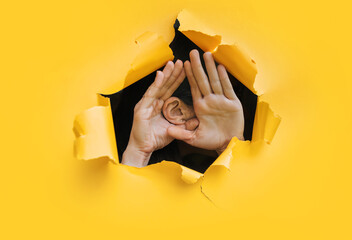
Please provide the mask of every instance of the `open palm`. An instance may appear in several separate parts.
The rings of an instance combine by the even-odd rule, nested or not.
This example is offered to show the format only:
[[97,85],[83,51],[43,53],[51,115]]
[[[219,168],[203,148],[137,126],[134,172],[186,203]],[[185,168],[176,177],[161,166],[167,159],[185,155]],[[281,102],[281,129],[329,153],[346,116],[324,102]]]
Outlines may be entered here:
[[206,66],[209,80],[203,69],[200,60],[199,54],[197,50],[193,50],[190,54],[191,62],[186,61],[184,65],[185,69],[191,88],[195,113],[199,121],[199,125],[197,129],[191,131],[174,126],[169,127],[168,131],[170,135],[193,146],[210,150],[216,150],[220,153],[225,149],[232,137],[236,137],[243,140],[244,120],[242,106],[234,91],[224,66],[220,65],[216,68],[212,55],[208,52],[204,54],[204,59]]

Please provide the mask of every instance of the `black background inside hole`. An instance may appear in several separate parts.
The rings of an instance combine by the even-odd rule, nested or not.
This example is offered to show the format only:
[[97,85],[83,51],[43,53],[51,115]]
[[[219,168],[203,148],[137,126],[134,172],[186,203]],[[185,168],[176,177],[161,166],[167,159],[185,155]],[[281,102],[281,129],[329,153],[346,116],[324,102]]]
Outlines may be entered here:
[[[137,104],[144,94],[147,89],[154,80],[157,72],[155,71],[142,79],[122,90],[114,94],[106,96],[111,99],[111,106],[114,124],[118,153],[120,161],[128,143],[130,132],[132,127],[134,106]],[[152,155],[149,164],[157,163],[163,160],[173,161],[202,173],[214,162],[216,158],[196,153],[187,155],[182,158],[179,152],[177,143],[177,139],[164,148],[156,151]],[[229,73],[228,73],[235,92],[242,104],[244,112],[245,123],[244,136],[245,140],[251,140],[257,101],[257,96],[253,93],[233,76]],[[199,51],[201,56],[204,52],[184,35],[178,31],[179,25],[178,19],[174,24],[175,32],[175,36],[173,40],[170,44],[174,57],[175,55],[174,62],[178,59],[184,61],[189,60],[189,52],[195,48]],[[188,80],[186,78],[182,84],[188,84]],[[203,59],[201,58],[203,67],[205,70],[205,65]],[[163,70],[162,66],[159,70]]]

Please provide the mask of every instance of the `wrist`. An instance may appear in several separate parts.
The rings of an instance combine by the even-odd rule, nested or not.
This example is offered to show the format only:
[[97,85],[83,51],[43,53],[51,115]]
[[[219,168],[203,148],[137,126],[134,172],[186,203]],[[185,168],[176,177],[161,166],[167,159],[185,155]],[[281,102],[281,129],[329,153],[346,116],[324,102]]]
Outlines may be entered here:
[[[216,152],[219,154],[217,155],[221,155],[226,149],[232,138],[228,139],[230,140],[225,141],[225,143],[220,147],[216,149]],[[234,136],[235,138],[236,136],[239,140],[244,141],[244,139],[243,134],[239,134]]]
[[142,151],[132,143],[131,144],[129,143],[124,153],[123,154],[121,163],[127,165],[137,167],[142,167],[147,166],[152,152],[149,153],[147,152]]

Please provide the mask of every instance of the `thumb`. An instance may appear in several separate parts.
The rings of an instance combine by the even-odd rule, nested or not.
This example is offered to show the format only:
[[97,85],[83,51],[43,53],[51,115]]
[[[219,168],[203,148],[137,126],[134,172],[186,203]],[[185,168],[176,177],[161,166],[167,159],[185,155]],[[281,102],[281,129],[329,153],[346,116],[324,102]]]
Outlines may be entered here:
[[174,138],[180,140],[184,141],[187,143],[189,143],[193,139],[195,135],[195,131],[192,131],[184,129],[184,126],[180,127],[181,126],[171,126],[167,129],[168,135],[169,135]]

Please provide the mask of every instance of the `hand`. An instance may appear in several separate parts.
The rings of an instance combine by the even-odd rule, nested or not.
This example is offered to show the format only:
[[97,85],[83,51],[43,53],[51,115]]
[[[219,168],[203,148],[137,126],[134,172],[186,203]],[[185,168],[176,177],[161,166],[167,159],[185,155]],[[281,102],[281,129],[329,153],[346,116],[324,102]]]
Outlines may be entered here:
[[[147,90],[143,97],[136,105],[134,111],[134,116],[132,128],[128,145],[123,155],[122,163],[127,165],[139,167],[146,166],[153,151],[164,147],[174,140],[174,138],[168,134],[167,130],[172,124],[167,121],[161,114],[161,110],[165,100],[168,99],[179,86],[185,78],[185,73],[182,61],[178,60],[175,64],[170,61],[167,63],[162,72],[158,70],[154,82]],[[197,120],[193,119],[188,121],[182,126],[183,128],[194,129],[199,124]]]
[[244,140],[243,136],[244,126],[244,119],[242,106],[233,89],[225,67],[221,65],[216,66],[211,53],[207,51],[204,55],[204,59],[209,79],[203,69],[197,49],[190,52],[190,62],[186,61],[184,64],[185,71],[191,87],[194,109],[196,116],[199,121],[199,127],[192,131],[174,126],[168,127],[168,134],[177,139],[182,140],[191,145],[197,147],[210,150],[216,150],[219,154],[223,152],[232,138],[236,137],[241,140]]

